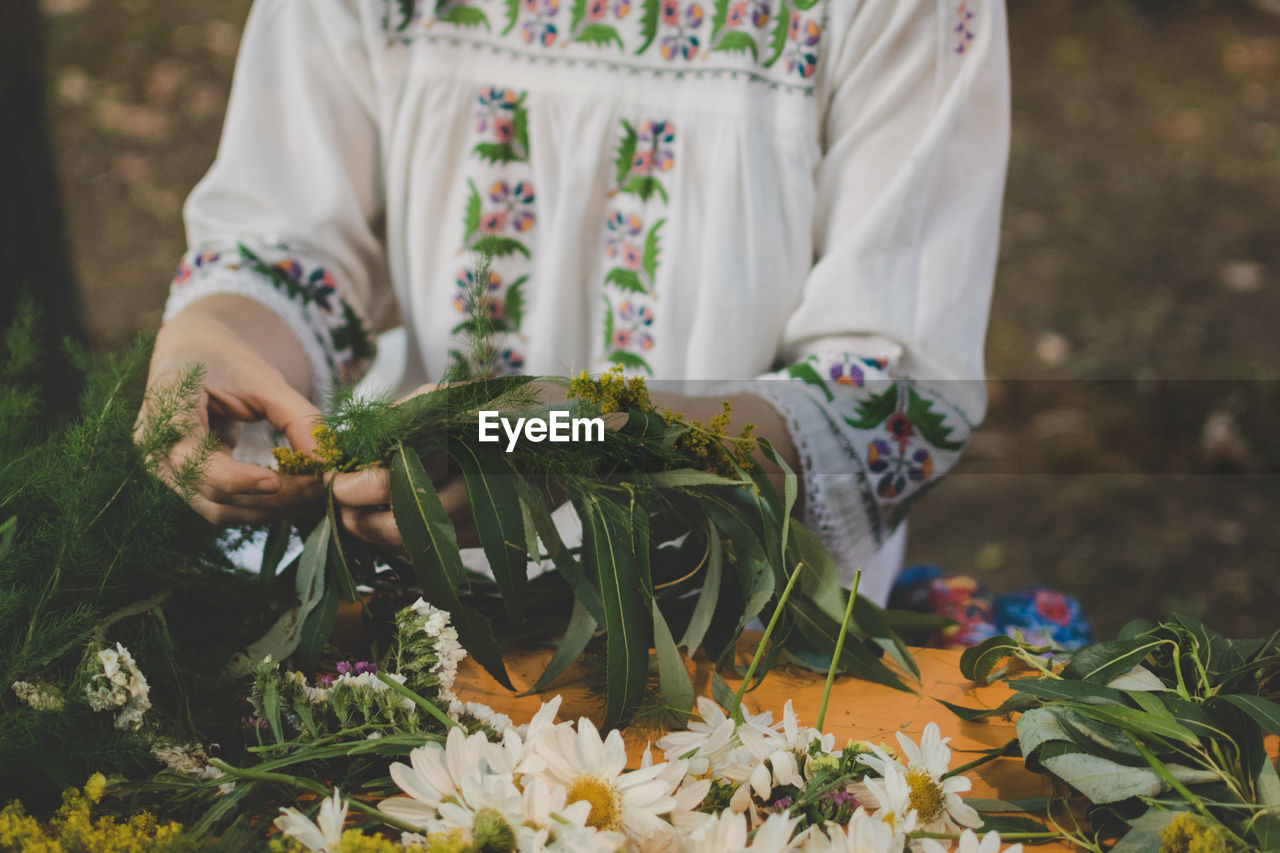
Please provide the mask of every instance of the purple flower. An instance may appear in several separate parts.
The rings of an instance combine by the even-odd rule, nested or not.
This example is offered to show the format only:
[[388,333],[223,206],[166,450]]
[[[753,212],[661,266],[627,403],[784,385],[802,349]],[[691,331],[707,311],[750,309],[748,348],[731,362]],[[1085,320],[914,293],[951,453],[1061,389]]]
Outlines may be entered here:
[[690,2],[683,5],[677,0],[663,0],[661,8],[661,19],[667,30],[660,43],[660,53],[664,59],[671,60],[677,57],[691,60],[698,52],[700,40],[695,31],[702,25],[705,16],[701,4],[697,2]]
[[343,661],[336,664],[336,669],[340,675],[350,675],[373,674],[377,672],[377,664],[365,661],[359,661],[354,663]]
[[624,241],[638,237],[643,231],[643,221],[637,216],[624,214],[620,211],[615,211],[606,220],[605,248],[608,257],[616,257],[619,252],[625,244]]
[[559,10],[559,0],[523,0],[524,9],[533,16],[525,20],[521,27],[522,36],[527,43],[551,46],[556,42],[558,35],[558,29],[554,20]]

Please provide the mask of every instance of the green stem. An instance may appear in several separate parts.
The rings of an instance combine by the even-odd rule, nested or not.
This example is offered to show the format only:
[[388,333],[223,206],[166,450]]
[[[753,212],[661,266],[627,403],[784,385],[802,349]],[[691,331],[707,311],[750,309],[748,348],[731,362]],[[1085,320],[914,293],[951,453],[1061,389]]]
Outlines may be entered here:
[[[213,757],[208,763],[230,776],[247,780],[265,782],[284,785],[325,797],[331,796],[332,791],[320,783],[287,774],[239,768]],[[348,806],[378,820],[387,825],[403,831],[418,832],[421,828],[401,821],[371,806],[349,797]]]
[[391,678],[386,673],[378,672],[375,676],[393,691],[409,699],[433,716],[447,728],[457,727],[459,723],[451,718],[435,705],[417,694],[413,691]]
[[768,624],[759,642],[753,658],[734,698],[734,707],[730,709],[735,720],[742,723],[742,714],[741,710],[742,700],[762,657],[768,641],[774,630],[791,592],[801,573],[803,563],[798,563],[791,576],[776,606]]
[[1235,839],[1243,845],[1244,841],[1226,825],[1216,819],[1208,809],[1201,798],[1188,790],[1185,785],[1176,779],[1168,769],[1150,750],[1145,744],[1131,733],[1125,732],[1126,736],[1158,776],[1172,789],[1184,798],[1197,813],[1221,826]]
[[822,732],[831,691],[847,633],[851,621],[853,607],[857,597],[861,576],[861,570],[856,570],[845,612],[838,636],[825,684],[821,702],[817,717],[816,728]]

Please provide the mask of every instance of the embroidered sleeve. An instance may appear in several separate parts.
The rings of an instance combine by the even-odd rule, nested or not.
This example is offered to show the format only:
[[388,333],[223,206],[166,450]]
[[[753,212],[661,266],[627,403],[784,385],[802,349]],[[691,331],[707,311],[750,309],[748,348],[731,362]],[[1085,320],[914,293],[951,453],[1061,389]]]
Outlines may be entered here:
[[[984,414],[983,347],[995,267],[1009,130],[1007,61],[1002,4],[996,1],[962,3],[915,0],[900,3],[831,5],[833,45],[819,69],[819,96],[824,110],[825,153],[816,176],[815,264],[784,330],[779,359],[786,367],[754,387],[784,414],[803,461],[807,519],[849,572],[867,563],[902,520],[911,504],[954,465],[967,439]],[[868,593],[887,596],[891,578],[864,578]]]
[[368,328],[375,327],[392,302],[381,225],[384,205],[376,101],[367,45],[357,14],[349,4],[259,0],[252,7],[240,50],[220,146],[213,166],[193,191],[184,210],[189,250],[179,266],[166,308],[166,319],[203,295],[231,292],[256,299],[285,320],[309,356],[315,373],[314,396],[319,400],[333,381],[354,381],[372,353]]

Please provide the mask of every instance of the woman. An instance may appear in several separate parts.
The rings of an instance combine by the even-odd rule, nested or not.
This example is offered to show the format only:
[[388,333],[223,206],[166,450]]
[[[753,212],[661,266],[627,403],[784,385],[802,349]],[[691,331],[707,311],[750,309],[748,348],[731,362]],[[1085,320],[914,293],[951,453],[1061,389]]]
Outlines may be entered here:
[[[864,567],[863,592],[883,602],[901,558],[900,520],[909,502],[950,467],[983,412],[982,349],[995,262],[1009,128],[1004,9],[996,0],[482,0],[258,0],[247,23],[219,155],[185,207],[190,251],[178,270],[152,366],[152,383],[170,381],[196,362],[206,366],[202,425],[265,419],[306,450],[316,401],[335,378],[354,379],[368,354],[367,340],[397,309],[410,341],[407,387],[440,379],[452,362],[474,250],[496,254],[486,307],[504,331],[498,349],[502,370],[544,375],[602,371],[614,363],[656,379],[744,380],[733,397],[735,420],[754,422],[802,475],[805,518],[848,572]],[[215,523],[250,522],[289,514],[318,497],[319,484],[236,461],[217,453],[193,506]],[[350,474],[334,484],[346,525],[364,538],[396,544],[384,478]],[[720,407],[710,391],[661,401],[700,420]],[[460,484],[440,482],[442,497],[456,517],[466,512]]]

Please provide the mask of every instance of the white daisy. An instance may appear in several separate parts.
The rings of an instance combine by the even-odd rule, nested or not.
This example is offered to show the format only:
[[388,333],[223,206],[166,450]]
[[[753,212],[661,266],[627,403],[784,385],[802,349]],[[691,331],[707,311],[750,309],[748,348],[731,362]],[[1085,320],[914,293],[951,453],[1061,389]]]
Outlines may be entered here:
[[[590,719],[581,718],[575,727],[555,727],[535,742],[538,753],[546,762],[545,774],[548,779],[567,788],[567,802],[587,801],[592,807],[585,823],[597,829],[620,831],[637,840],[665,831],[668,824],[660,817],[676,808],[674,773],[667,764],[658,764],[626,773],[627,756],[621,732],[612,729],[604,740]],[[683,777],[686,765],[679,761],[678,773]]]
[[748,841],[749,826],[746,816],[728,811],[723,811],[715,815],[704,815],[704,819],[687,832],[680,834],[678,849],[689,853],[702,853],[706,851],[737,853],[748,849],[757,853],[779,853],[792,849],[791,837],[798,820],[785,813],[774,813],[756,829],[754,836]]
[[859,788],[858,796],[859,800],[875,803],[877,807],[873,817],[889,826],[896,837],[904,838],[916,829],[918,818],[917,813],[911,801],[911,791],[904,772],[894,771],[879,779],[867,777]]
[[[1001,840],[998,833],[994,831],[988,832],[979,840],[978,836],[970,829],[966,829],[961,833],[955,853],[1001,853]],[[923,853],[945,853],[949,849],[937,841],[932,839],[922,839],[920,848]],[[1022,853],[1024,847],[1020,844],[1015,844],[1003,849],[1005,853]]]
[[892,759],[879,747],[871,747],[873,754],[860,756],[859,760],[887,779],[894,774],[903,775],[910,793],[910,804],[917,814],[921,829],[933,832],[952,833],[963,827],[977,828],[982,822],[976,811],[962,801],[958,793],[971,789],[971,781],[962,775],[943,779],[949,768],[951,752],[947,744],[950,738],[942,738],[937,723],[931,722],[925,726],[919,746],[899,732],[897,736],[907,763],[905,767]]
[[859,807],[846,825],[829,822],[820,827],[813,826],[797,840],[803,853],[903,853],[905,846],[905,837],[894,833],[893,828],[887,823],[873,816],[864,809]]
[[464,778],[471,773],[492,769],[499,772],[510,772],[509,762],[502,747],[488,742],[483,733],[467,736],[459,727],[449,730],[445,745],[433,741],[410,752],[410,767],[398,762],[392,764],[389,771],[392,779],[407,796],[398,796],[381,801],[379,808],[396,818],[421,828],[438,816],[440,804],[458,791]]
[[317,819],[314,823],[296,808],[281,808],[279,816],[275,819],[274,824],[283,834],[296,840],[313,853],[320,851],[327,853],[340,853],[343,829],[348,807],[347,802],[340,800],[340,792],[335,788],[332,797],[322,801]]

